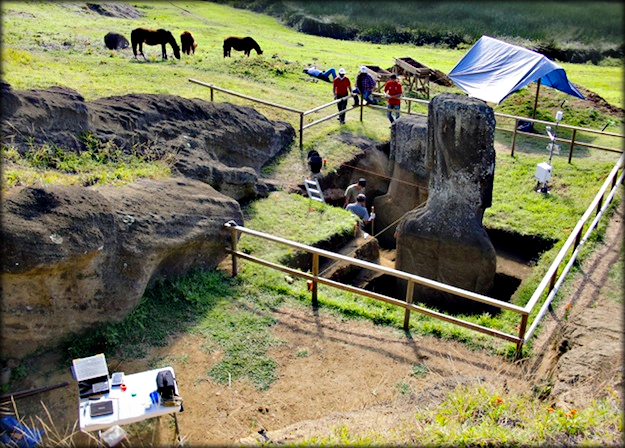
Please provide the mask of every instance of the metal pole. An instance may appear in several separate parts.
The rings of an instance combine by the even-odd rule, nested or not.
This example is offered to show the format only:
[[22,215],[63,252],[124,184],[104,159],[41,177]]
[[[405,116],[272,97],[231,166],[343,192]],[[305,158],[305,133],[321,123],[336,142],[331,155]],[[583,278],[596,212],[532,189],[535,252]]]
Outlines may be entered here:
[[537,82],[537,88],[536,93],[533,110],[532,119],[535,119],[537,106],[538,97],[541,84],[541,79],[543,78],[539,78],[539,79]]
[[[371,223],[371,232],[372,236],[375,236],[374,227],[374,220],[372,220]],[[371,208],[371,213],[374,214],[374,211],[375,209],[373,205]]]
[[210,101],[213,102],[214,98],[214,90],[212,84],[210,86]]

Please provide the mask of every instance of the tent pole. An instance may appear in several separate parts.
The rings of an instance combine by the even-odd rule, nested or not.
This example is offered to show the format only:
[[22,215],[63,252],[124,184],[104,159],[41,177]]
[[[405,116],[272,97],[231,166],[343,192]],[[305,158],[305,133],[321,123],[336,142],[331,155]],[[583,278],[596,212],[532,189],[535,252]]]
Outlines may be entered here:
[[537,82],[537,86],[535,99],[534,103],[532,119],[535,119],[538,98],[541,81],[542,78],[539,78]]

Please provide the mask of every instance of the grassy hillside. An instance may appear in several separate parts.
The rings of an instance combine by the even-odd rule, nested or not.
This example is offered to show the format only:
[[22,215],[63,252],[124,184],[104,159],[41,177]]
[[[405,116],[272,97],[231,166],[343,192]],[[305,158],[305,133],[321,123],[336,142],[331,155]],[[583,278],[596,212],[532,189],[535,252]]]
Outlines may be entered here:
[[[86,99],[132,92],[171,93],[183,96],[206,96],[207,91],[186,81],[191,77],[270,100],[280,100],[295,107],[306,109],[330,98],[330,85],[302,82],[302,69],[312,63],[322,67],[344,67],[354,77],[361,63],[386,67],[393,66],[393,57],[409,56],[428,66],[448,72],[467,51],[415,46],[407,44],[377,45],[361,42],[348,42],[298,33],[280,24],[274,18],[208,2],[131,2],[144,15],[139,19],[112,18],[100,15],[76,3],[46,3],[2,2],[2,78],[16,88],[42,88],[57,84],[74,88],[84,95]],[[161,62],[159,47],[146,47],[151,64],[133,60],[131,50],[109,51],[104,47],[103,38],[108,31],[123,33],[129,40],[131,30],[138,26],[163,27],[173,32],[178,37],[183,30],[191,30],[199,44],[195,56]],[[613,89],[622,82],[622,67],[588,67],[564,63],[570,79],[597,93],[614,105],[623,105],[621,89]],[[233,52],[233,59],[224,59],[222,53],[222,39],[230,35],[252,35],[266,53],[261,57],[242,58],[242,53]]]
[[542,2],[538,5],[533,2],[498,2],[482,1],[468,2],[446,1],[433,2],[419,1],[401,1],[397,2],[369,1],[315,2],[268,0],[245,1],[237,0],[222,0],[218,2],[274,15],[293,28],[312,34],[351,40],[359,40],[377,43],[409,43],[417,45],[435,44],[451,48],[462,47],[473,43],[483,35],[507,39],[528,47],[539,49],[549,56],[563,61],[576,62],[592,61],[596,63],[605,58],[622,58],[623,44],[623,5],[618,2]]
[[[209,99],[209,90],[187,81],[193,78],[262,99],[305,110],[332,100],[330,84],[310,82],[301,70],[312,63],[322,67],[345,67],[353,78],[361,64],[392,67],[394,57],[409,56],[433,68],[448,72],[466,51],[404,44],[376,44],[338,40],[297,33],[270,17],[209,2],[126,2],[141,11],[142,18],[132,19],[102,16],[78,3],[30,2],[2,2],[2,79],[17,89],[39,89],[61,84],[79,91],[87,99],[132,93],[161,93]],[[144,356],[143,344],[164,339],[159,327],[149,325],[154,315],[172,320],[161,327],[173,332],[193,327],[186,319],[191,315],[208,341],[221,347],[226,354],[216,369],[206,374],[214,381],[228,381],[228,372],[252,362],[251,382],[263,388],[270,387],[274,367],[266,352],[269,340],[262,346],[231,347],[228,341],[243,340],[239,333],[251,328],[264,337],[271,323],[264,319],[252,321],[250,309],[272,310],[284,303],[309,307],[309,294],[303,282],[289,284],[279,272],[245,265],[236,281],[201,272],[172,283],[162,284],[147,292],[141,304],[127,320],[92,331],[92,338],[77,337],[66,350],[73,356],[92,353],[97,349],[114,351],[132,340],[136,350],[126,356]],[[523,145],[522,158],[507,155],[509,138],[496,135],[499,148],[492,207],[484,217],[491,225],[563,240],[614,161],[610,157],[598,158],[590,151],[583,151],[573,164],[566,164],[566,155],[554,158],[554,184],[561,193],[547,196],[534,193],[534,165],[545,158],[544,145]],[[309,212],[307,198],[277,193],[246,208],[246,225],[298,240],[309,219],[331,219],[338,233],[351,230],[342,208],[329,213],[316,209]],[[177,37],[184,29],[193,32],[199,44],[195,55],[161,61],[159,47],[145,47],[149,62],[133,59],[131,50],[107,51],[102,40],[108,31],[120,32],[130,39],[130,31],[139,26],[170,29]],[[389,140],[388,122],[383,112],[367,110],[363,123],[351,116],[343,129],[333,120],[306,131],[306,148],[321,148],[331,170],[355,148],[333,138],[343,131],[381,141]],[[623,103],[623,65],[608,67],[562,64],[570,79],[620,107]],[[401,327],[402,312],[369,300],[355,300],[354,296],[323,290],[321,305],[346,315],[370,318],[377,323]],[[501,344],[428,318],[413,319],[413,334],[428,334],[506,353]],[[601,129],[610,118],[615,122],[607,128],[620,133],[623,118],[594,110],[585,103],[568,102],[564,123],[585,121],[587,126]],[[229,35],[253,36],[265,52],[248,58],[234,51],[232,58],[223,59],[222,40]],[[274,176],[288,178],[302,163],[300,150],[293,150],[269,170]],[[532,103],[534,90],[526,87],[494,109],[501,111],[519,110]],[[546,88],[542,90],[539,114],[551,117],[565,96]],[[599,422],[610,428],[611,440],[623,431],[617,408],[611,404],[608,423]],[[510,332],[519,323],[505,315],[495,322],[485,315],[474,318]],[[297,116],[262,106],[253,106],[269,117],[297,123]],[[292,227],[285,230],[280,210],[305,210],[304,216],[292,218]],[[215,100],[250,105],[248,101],[217,93]],[[18,163],[20,156],[3,146],[4,162]],[[251,252],[271,249],[243,239],[241,245]],[[47,174],[57,172],[48,166],[36,167],[37,183]],[[518,443],[536,443],[536,437],[528,431]],[[113,170],[137,162],[120,157]],[[547,430],[558,435],[563,431],[558,420]],[[597,427],[595,421],[583,422],[580,431]],[[539,272],[553,256],[553,252],[536,266]],[[455,434],[443,435],[436,442],[450,442]],[[433,87],[435,93],[459,90]],[[166,167],[157,167],[158,175],[167,175]],[[543,405],[539,402],[531,402],[534,411]],[[389,9],[399,19],[402,11]],[[467,392],[457,402],[472,398]],[[59,182],[59,176],[49,178],[49,182]],[[49,148],[38,155],[49,157]],[[236,371],[233,380],[244,377]],[[152,175],[148,168],[140,175]],[[289,255],[272,253],[273,258]],[[523,200],[525,207],[513,206]],[[96,339],[104,348],[94,346]]]

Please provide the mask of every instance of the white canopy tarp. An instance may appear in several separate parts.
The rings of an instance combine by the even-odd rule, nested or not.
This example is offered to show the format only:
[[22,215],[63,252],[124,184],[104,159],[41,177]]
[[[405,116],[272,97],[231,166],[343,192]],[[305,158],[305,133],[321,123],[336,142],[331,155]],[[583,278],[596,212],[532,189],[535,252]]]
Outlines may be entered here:
[[585,98],[568,80],[564,69],[543,55],[525,48],[507,43],[488,36],[482,36],[456,65],[448,75],[456,85],[470,96],[489,102],[497,104],[513,92],[535,81],[540,80],[542,84],[559,90],[582,99]]

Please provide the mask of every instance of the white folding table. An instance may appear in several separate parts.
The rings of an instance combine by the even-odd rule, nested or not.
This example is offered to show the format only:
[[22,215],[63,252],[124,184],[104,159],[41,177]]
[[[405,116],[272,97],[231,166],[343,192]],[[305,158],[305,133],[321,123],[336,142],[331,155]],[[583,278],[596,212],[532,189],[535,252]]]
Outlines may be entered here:
[[[157,389],[156,379],[157,373],[163,370],[169,370],[174,374],[173,367],[165,367],[147,371],[126,375],[123,382],[127,388],[124,392],[120,386],[111,387],[109,392],[103,394],[96,400],[89,398],[79,398],[79,425],[81,430],[92,431],[107,429],[116,425],[125,425],[164,415],[173,414],[176,421],[176,430],[178,434],[177,413],[181,411],[182,406],[164,406],[159,403],[153,404],[149,394]],[[113,406],[113,414],[91,417],[91,404],[111,399]],[[178,394],[177,382],[175,392]]]

